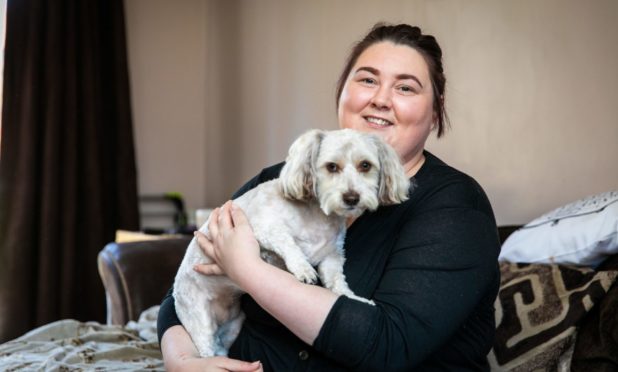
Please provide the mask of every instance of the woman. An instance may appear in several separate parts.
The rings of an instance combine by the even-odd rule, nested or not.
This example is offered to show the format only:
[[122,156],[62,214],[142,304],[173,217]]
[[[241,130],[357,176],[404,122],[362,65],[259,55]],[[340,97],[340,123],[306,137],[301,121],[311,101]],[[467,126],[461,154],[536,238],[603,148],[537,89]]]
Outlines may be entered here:
[[[486,356],[492,345],[494,330],[494,302],[499,286],[498,254],[499,246],[494,216],[489,202],[480,186],[470,177],[448,166],[424,149],[427,138],[435,130],[439,138],[445,131],[444,92],[445,86],[440,47],[432,36],[422,34],[419,28],[406,25],[376,25],[353,50],[338,83],[337,104],[340,127],[374,133],[385,139],[399,154],[407,174],[416,185],[409,200],[400,205],[384,207],[349,222],[345,245],[346,257],[345,272],[351,289],[357,294],[375,301],[375,307],[344,297],[338,297],[324,288],[298,282],[291,274],[264,263],[259,256],[259,248],[242,212],[229,202],[212,214],[209,237],[198,235],[200,246],[217,264],[199,266],[196,270],[206,275],[225,274],[250,295],[242,298],[242,307],[247,317],[240,334],[230,350],[230,359],[220,357],[199,359],[190,338],[175,316],[172,296],[168,295],[162,304],[159,322],[162,349],[167,368],[251,371],[260,369],[282,371],[301,369],[318,371],[351,370],[489,371]],[[264,170],[237,192],[236,197],[260,183],[277,177],[282,164]]]

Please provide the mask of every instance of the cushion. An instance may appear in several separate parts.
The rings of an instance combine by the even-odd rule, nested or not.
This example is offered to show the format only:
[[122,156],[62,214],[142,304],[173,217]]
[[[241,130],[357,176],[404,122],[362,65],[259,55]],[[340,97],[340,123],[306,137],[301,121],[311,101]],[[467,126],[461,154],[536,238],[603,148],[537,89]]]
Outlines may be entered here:
[[554,210],[532,221],[509,236],[503,245],[499,259],[503,261],[534,263],[550,263],[584,265],[595,267],[599,264],[608,256],[618,252],[618,190],[587,197]]
[[618,275],[618,271],[603,271],[595,272],[592,268],[565,265],[547,264],[526,264],[504,262],[500,264],[501,276],[500,290],[495,303],[496,335],[494,346],[489,355],[489,359],[492,370],[509,371],[530,371],[540,368],[547,370],[556,370],[562,355],[571,351],[574,343],[577,324],[586,314],[606,293]]

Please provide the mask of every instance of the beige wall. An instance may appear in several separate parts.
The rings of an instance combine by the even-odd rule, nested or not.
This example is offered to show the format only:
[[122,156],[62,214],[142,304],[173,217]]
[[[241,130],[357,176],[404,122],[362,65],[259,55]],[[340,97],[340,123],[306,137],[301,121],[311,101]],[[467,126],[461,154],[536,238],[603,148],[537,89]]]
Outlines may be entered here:
[[138,171],[138,187],[141,194],[161,193],[171,191],[181,192],[191,206],[204,204],[204,193],[206,189],[205,164],[206,154],[204,142],[207,132],[205,103],[207,99],[205,90],[206,58],[206,3],[201,0],[164,1],[160,0],[125,0],[133,115]]
[[444,139],[429,141],[428,149],[451,164],[476,178],[486,188],[500,224],[525,222],[547,210],[589,194],[618,189],[618,42],[618,2],[611,0],[579,1],[551,0],[498,1],[420,0],[385,1],[191,0],[167,2],[156,0],[126,0],[133,103],[141,193],[172,190],[183,192],[190,208],[220,204],[244,180],[258,172],[261,167],[282,160],[293,138],[308,128],[336,128],[334,85],[349,47],[376,21],[415,23],[436,36],[443,47],[448,81],[447,105],[453,128]]

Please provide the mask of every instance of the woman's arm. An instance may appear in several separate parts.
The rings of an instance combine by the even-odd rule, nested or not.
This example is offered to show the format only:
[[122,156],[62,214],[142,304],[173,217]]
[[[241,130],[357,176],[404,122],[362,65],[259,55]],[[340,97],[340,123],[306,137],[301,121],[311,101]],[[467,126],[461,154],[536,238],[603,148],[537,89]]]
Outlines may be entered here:
[[166,371],[231,371],[254,372],[262,371],[262,364],[258,361],[252,363],[223,357],[217,357],[201,358],[198,353],[188,333],[182,326],[176,325],[166,330],[161,340],[161,348]]
[[266,263],[259,257],[259,246],[243,211],[239,208],[232,207],[232,203],[228,202],[222,208],[214,210],[210,218],[209,237],[198,232],[196,236],[200,245],[217,264],[195,266],[196,271],[209,275],[224,273],[247,293],[263,308],[277,319],[302,340],[309,344],[313,343],[338,296],[325,288],[301,283],[291,274]]

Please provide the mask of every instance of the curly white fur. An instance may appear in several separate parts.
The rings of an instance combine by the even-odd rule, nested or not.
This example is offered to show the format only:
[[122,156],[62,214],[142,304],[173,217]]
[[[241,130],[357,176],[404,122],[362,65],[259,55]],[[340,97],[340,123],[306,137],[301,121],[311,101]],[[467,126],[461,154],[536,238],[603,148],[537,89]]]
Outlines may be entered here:
[[[365,210],[374,210],[380,205],[399,203],[407,200],[410,184],[394,150],[375,136],[346,129],[335,131],[312,130],[299,137],[292,145],[279,178],[259,185],[234,201],[245,213],[262,249],[273,252],[282,258],[288,271],[304,282],[313,283],[319,277],[324,286],[338,294],[371,304],[372,301],[354,295],[348,286],[343,273],[344,256],[343,245],[347,218],[360,216]],[[225,276],[203,276],[191,270],[195,264],[210,262],[193,238],[177,274],[174,285],[175,306],[179,318],[191,336],[201,356],[225,355],[240,330],[244,317],[239,304],[239,297],[243,292]],[[199,229],[206,234],[208,221]]]

